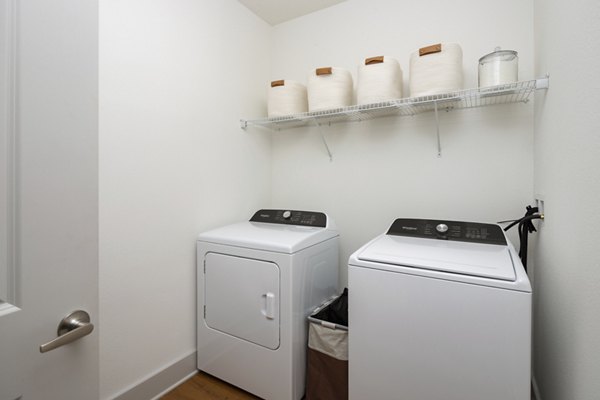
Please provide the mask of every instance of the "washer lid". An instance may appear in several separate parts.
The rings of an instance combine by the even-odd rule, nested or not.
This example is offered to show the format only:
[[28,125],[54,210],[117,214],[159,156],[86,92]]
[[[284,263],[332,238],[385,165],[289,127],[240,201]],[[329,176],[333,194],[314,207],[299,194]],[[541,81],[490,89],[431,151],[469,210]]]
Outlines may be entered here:
[[359,260],[399,266],[440,271],[455,274],[482,277],[506,281],[515,281],[516,277],[514,264],[508,246],[504,245],[495,245],[442,240],[435,240],[411,237],[387,235],[383,235],[370,243],[358,255]]
[[208,242],[235,246],[253,249],[290,254],[300,251],[308,247],[338,236],[338,232],[330,228],[315,227],[256,222],[243,222],[219,228],[200,234],[198,240]]

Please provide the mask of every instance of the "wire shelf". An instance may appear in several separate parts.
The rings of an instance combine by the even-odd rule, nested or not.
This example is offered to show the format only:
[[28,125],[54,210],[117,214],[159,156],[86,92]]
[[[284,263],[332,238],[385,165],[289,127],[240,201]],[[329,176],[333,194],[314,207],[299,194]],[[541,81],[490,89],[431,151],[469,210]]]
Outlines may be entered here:
[[253,119],[242,119],[240,123],[243,130],[249,126],[258,126],[278,130],[314,124],[320,125],[347,122],[362,121],[387,116],[410,116],[431,111],[442,110],[446,111],[520,102],[524,103],[528,102],[531,94],[537,89],[548,89],[549,77],[524,81],[484,88],[469,89],[465,90],[429,96],[406,98],[378,103],[345,107],[277,117]]

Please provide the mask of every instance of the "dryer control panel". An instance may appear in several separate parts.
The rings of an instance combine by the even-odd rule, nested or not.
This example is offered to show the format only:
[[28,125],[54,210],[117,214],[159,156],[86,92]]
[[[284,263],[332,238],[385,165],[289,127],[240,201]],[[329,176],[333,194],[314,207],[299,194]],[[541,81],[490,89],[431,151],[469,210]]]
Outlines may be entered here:
[[446,240],[478,243],[502,245],[507,245],[506,239],[500,225],[458,221],[415,219],[396,219],[386,234],[391,235]]
[[325,228],[327,225],[327,218],[325,214],[320,212],[289,210],[280,210],[264,209],[256,212],[249,221],[252,222],[260,222],[278,224],[319,227]]

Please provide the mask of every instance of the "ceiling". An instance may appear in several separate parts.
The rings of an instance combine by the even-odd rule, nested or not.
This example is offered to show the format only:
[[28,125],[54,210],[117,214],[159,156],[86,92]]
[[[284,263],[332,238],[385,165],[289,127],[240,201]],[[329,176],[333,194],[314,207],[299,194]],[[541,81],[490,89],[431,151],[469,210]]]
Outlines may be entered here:
[[342,2],[346,0],[237,0],[261,18],[270,24],[274,25],[305,15],[331,6]]

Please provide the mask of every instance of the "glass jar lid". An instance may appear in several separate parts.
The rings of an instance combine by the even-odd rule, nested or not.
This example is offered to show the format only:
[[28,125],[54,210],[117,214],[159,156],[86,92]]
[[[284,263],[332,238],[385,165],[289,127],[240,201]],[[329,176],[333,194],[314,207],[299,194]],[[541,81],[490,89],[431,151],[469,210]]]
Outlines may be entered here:
[[503,50],[502,51],[500,47],[496,47],[494,52],[485,55],[479,59],[479,63],[481,64],[493,61],[511,61],[518,57],[518,52],[511,50]]

